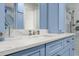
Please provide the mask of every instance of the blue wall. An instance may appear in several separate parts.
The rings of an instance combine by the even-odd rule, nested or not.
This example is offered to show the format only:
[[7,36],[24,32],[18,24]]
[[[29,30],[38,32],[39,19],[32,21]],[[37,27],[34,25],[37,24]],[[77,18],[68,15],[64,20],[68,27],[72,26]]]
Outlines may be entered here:
[[24,12],[24,4],[22,3],[18,3],[17,10],[19,12],[25,13]]
[[61,32],[65,32],[65,4],[63,3],[59,3],[59,31]]
[[0,32],[4,32],[5,30],[5,4],[4,3],[0,3]]
[[48,32],[51,33],[58,33],[59,27],[59,4],[57,3],[49,3],[48,6]]
[[16,18],[16,28],[19,29],[23,29],[24,27],[24,20],[23,15],[25,14],[21,13],[18,13],[17,11]]
[[47,4],[45,3],[41,3],[40,6],[40,29],[47,29],[47,24],[48,26],[47,21]]
[[19,29],[23,29],[24,27],[24,10],[23,12],[24,8],[24,4],[22,3],[20,3],[16,5],[16,28]]

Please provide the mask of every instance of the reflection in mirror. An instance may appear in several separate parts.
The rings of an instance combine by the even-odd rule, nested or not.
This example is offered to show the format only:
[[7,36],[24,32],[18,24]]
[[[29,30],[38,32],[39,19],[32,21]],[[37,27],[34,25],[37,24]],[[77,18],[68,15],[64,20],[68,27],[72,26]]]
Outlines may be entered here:
[[27,30],[35,30],[39,29],[39,4],[37,3],[25,3],[24,6],[24,29]]
[[37,3],[24,3],[26,4],[20,3],[6,3],[5,6],[5,27],[7,34],[7,36],[8,34],[10,38],[11,35],[16,35],[12,33],[14,33],[15,31],[15,34],[17,30],[17,32],[20,30],[26,31],[27,30],[39,30],[39,4]]
[[24,4],[22,3],[17,3],[16,6],[16,29],[24,29]]
[[6,32],[8,32],[9,37],[10,35],[11,28],[12,29],[16,28],[15,27],[15,4],[11,3],[5,3],[5,26]]

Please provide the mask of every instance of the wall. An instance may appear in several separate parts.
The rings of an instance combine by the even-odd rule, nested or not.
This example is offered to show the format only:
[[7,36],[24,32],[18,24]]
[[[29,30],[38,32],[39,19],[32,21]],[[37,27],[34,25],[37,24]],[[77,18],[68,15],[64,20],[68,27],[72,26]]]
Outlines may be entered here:
[[0,32],[5,32],[5,4],[1,3],[0,4]]
[[16,28],[19,29],[24,29],[24,4],[23,3],[19,3],[17,4],[16,5]]

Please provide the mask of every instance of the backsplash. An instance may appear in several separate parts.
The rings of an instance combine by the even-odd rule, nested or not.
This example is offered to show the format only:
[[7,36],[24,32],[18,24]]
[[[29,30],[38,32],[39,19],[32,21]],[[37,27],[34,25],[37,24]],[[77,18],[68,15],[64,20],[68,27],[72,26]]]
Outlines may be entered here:
[[48,33],[48,29],[40,29],[39,32],[40,30],[40,34],[47,34]]

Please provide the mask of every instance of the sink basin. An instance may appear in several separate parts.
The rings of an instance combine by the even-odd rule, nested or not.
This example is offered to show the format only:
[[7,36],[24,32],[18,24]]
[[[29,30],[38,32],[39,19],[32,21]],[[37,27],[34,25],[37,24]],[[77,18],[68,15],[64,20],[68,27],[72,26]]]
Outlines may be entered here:
[[29,36],[29,38],[45,38],[43,36],[37,35],[31,35],[33,36]]
[[47,37],[54,37],[51,35],[42,35],[40,36]]
[[[33,35],[28,37],[33,38],[42,38],[49,37],[53,37],[53,35]],[[55,35],[54,34],[54,36],[55,36]]]

